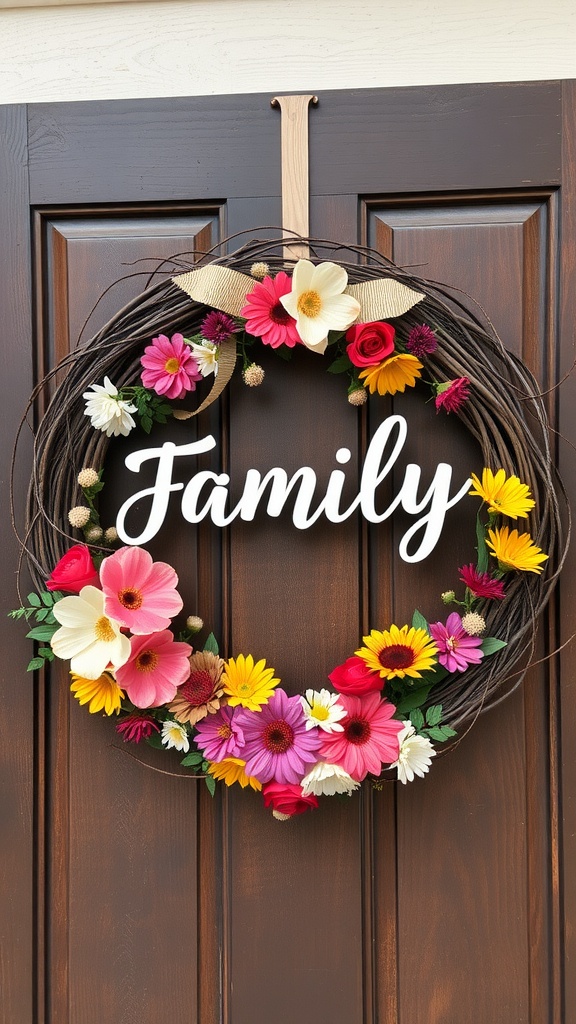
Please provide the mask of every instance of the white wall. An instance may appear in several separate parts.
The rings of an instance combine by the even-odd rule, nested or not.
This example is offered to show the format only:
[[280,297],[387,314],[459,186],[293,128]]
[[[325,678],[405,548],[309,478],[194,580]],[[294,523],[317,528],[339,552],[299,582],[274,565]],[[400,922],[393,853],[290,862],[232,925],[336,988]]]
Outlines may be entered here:
[[576,0],[417,0],[167,0],[63,6],[9,7],[10,3],[30,3],[34,0],[0,0],[0,103],[17,102],[300,90],[556,78],[576,78]]

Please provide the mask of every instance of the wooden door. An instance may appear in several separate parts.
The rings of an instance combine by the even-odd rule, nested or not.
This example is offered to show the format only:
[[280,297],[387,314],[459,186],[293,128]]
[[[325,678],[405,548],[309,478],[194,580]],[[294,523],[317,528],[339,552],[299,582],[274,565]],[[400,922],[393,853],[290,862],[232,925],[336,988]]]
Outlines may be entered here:
[[[325,804],[318,813],[280,825],[252,794],[221,792],[213,801],[195,781],[158,774],[152,751],[145,768],[114,747],[110,724],[71,706],[64,680],[32,683],[23,671],[28,651],[13,623],[3,626],[1,730],[3,849],[8,884],[0,917],[3,1013],[9,1024],[76,1024],[172,1021],[187,1024],[433,1024],[576,1021],[573,924],[576,902],[573,862],[576,740],[571,650],[533,670],[524,688],[478,722],[453,753],[437,762],[426,781]],[[449,281],[480,301],[509,347],[522,354],[548,390],[572,363],[575,208],[574,84],[536,84],[325,93],[310,117],[311,231],[318,236],[374,246],[425,277]],[[120,277],[147,272],[179,252],[206,248],[232,232],[280,222],[279,117],[265,96],[0,107],[4,201],[0,213],[3,328],[3,481],[7,476],[10,439],[35,377],[69,349],[101,292]],[[289,691],[316,684],[353,649],[363,628],[406,618],[417,601],[436,610],[443,565],[465,551],[466,535],[452,528],[424,571],[398,563],[394,533],[349,522],[331,531],[318,525],[302,534],[282,519],[233,526],[226,535],[206,527],[161,540],[164,555],[186,569],[185,600],[218,630],[229,651],[250,650],[274,664]],[[208,420],[238,482],[250,465],[314,466],[326,479],[338,446],[358,447],[358,417],[330,376],[314,370],[306,352],[289,369],[266,357],[267,386],[255,397],[238,383]],[[571,633],[571,570],[542,631],[542,650],[551,650]],[[89,321],[88,335],[141,286],[145,275],[127,278],[108,293]],[[573,380],[549,399],[562,434],[574,438]],[[475,454],[468,436],[433,425],[439,441],[466,467]],[[426,464],[431,441],[415,405],[409,412],[414,461]],[[1,549],[6,609],[12,606],[16,548],[7,538]],[[575,485],[572,450],[559,441],[559,460],[571,492]],[[24,455],[17,474],[16,502],[22,504],[29,473]]]

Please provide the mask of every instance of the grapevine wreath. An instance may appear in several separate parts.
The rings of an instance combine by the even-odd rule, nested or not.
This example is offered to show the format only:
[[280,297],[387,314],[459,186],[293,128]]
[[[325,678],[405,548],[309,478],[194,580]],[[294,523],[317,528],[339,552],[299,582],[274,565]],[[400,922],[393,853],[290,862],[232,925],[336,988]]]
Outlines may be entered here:
[[[538,384],[526,366],[460,304],[454,292],[418,279],[371,250],[306,239],[311,255],[306,260],[281,257],[279,241],[255,241],[224,257],[215,253],[174,278],[152,285],[126,306],[87,344],[74,349],[35,389],[29,408],[60,379],[36,431],[26,529],[22,547],[35,589],[12,615],[25,620],[38,649],[28,666],[32,671],[57,658],[70,662],[71,692],[92,713],[109,715],[125,743],[143,743],[184,755],[180,763],[205,780],[212,793],[218,781],[262,791],[264,801],[281,820],[317,806],[319,795],[350,794],[366,779],[398,778],[403,784],[426,775],[439,746],[521,683],[533,652],[536,622],[551,594],[566,554],[565,495],[553,465],[545,405]],[[481,463],[470,467],[464,501],[477,503],[477,526],[469,563],[458,567],[459,590],[441,593],[447,617],[432,623],[419,608],[410,623],[376,623],[344,662],[302,695],[289,696],[262,652],[223,652],[197,615],[185,617],[174,567],[152,559],[143,542],[123,541],[123,527],[101,524],[98,506],[108,445],[135,430],[153,436],[157,423],[192,417],[220,396],[236,366],[250,388],[266,384],[257,353],[264,344],[286,359],[302,344],[334,375],[334,388],[347,381],[349,403],[359,407],[415,387],[431,415],[458,417],[479,445]]]

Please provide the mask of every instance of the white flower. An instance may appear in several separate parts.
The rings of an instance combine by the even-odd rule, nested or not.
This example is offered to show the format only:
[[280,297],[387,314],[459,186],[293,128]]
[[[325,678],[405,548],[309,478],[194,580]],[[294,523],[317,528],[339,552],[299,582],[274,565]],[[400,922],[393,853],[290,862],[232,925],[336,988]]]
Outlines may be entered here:
[[306,720],[306,731],[316,726],[328,733],[343,731],[343,726],[339,724],[340,720],[345,717],[347,712],[342,705],[338,704],[339,694],[330,692],[326,688],[319,691],[308,689],[300,699]]
[[216,378],[218,371],[218,366],[219,346],[207,340],[203,340],[201,345],[189,341],[189,345],[192,350],[194,358],[198,366],[199,371],[204,378],[213,373]]
[[118,390],[111,382],[109,378],[105,376],[103,385],[91,385],[92,391],[84,392],[83,397],[86,401],[85,415],[89,416],[93,427],[106,433],[108,437],[121,435],[126,436],[137,425],[130,414],[137,411],[136,406],[120,398]]
[[350,794],[360,787],[360,783],[352,778],[341,766],[320,761],[312,768],[302,780],[302,792],[304,796],[314,795],[319,796],[324,795],[331,796],[337,794]]
[[329,261],[315,266],[309,260],[299,260],[293,271],[291,292],[280,297],[280,302],[291,316],[295,319],[298,333],[305,346],[322,354],[326,350],[328,330],[346,330],[360,314],[360,305],[356,299],[343,293],[349,278],[345,269]]
[[406,720],[405,726],[398,735],[399,748],[399,755],[398,760],[391,764],[390,768],[397,768],[397,776],[399,781],[405,784],[414,780],[415,774],[422,778],[428,772],[431,764],[431,758],[437,754],[428,737],[418,736],[410,720]]
[[98,679],[111,662],[115,669],[125,664],[130,656],[131,647],[129,639],[120,632],[120,624],[104,615],[104,593],[93,586],[85,586],[78,595],[65,597],[54,605],[53,615],[62,626],[53,635],[51,645],[55,655],[63,659],[70,659],[71,671],[86,679]]
[[173,720],[168,720],[163,723],[162,730],[162,743],[168,748],[174,748],[185,753],[189,751],[189,739],[185,726]]

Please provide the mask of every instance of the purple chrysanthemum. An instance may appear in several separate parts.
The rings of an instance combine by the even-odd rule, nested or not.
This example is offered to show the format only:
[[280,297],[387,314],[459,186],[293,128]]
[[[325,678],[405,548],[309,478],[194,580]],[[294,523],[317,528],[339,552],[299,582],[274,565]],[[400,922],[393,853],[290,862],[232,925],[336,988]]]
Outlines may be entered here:
[[282,688],[277,688],[267,704],[257,712],[245,710],[238,712],[237,722],[244,733],[245,742],[241,755],[246,761],[245,774],[256,778],[263,783],[273,780],[282,783],[299,783],[308,770],[308,765],[316,763],[320,742],[317,730],[306,730],[306,721],[299,696],[289,697]]
[[196,725],[197,733],[194,740],[208,761],[218,762],[230,757],[238,757],[244,744],[244,733],[238,722],[239,713],[235,708],[223,706],[214,714],[209,715]]
[[459,411],[463,404],[468,400],[470,393],[470,380],[466,377],[462,377],[441,385],[437,385],[437,392],[435,402],[437,413],[442,408],[447,414]]
[[116,730],[122,737],[125,742],[133,742],[138,743],[145,739],[149,738],[153,731],[160,732],[159,724],[149,715],[133,712],[116,724]]
[[470,591],[474,597],[478,598],[502,600],[505,596],[505,587],[503,581],[496,578],[485,572],[479,572],[471,562],[470,564],[459,568],[460,579]]
[[407,351],[421,360],[425,355],[431,354],[436,350],[438,343],[437,338],[434,332],[428,325],[423,324],[413,327],[410,332],[406,344]]
[[238,330],[235,321],[225,313],[218,311],[211,311],[205,318],[202,323],[200,329],[200,333],[203,338],[218,345],[227,340]]
[[445,625],[440,622],[430,624],[429,630],[438,648],[438,662],[450,672],[464,672],[470,664],[479,664],[483,657],[483,653],[480,649],[482,642],[481,638],[468,635],[462,625],[462,619],[458,613],[453,612],[448,617]]

